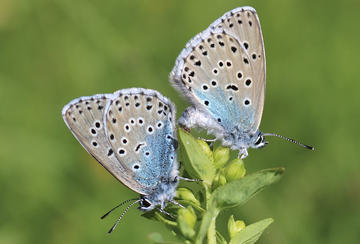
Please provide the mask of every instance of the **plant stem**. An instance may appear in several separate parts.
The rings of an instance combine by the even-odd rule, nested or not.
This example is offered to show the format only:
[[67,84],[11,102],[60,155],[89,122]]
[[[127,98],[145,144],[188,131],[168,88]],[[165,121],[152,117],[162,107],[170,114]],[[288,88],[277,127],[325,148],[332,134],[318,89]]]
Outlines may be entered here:
[[213,216],[213,218],[212,219],[208,230],[207,233],[208,244],[214,244],[218,243],[216,241],[216,217],[218,216]]
[[[207,210],[203,216],[199,231],[195,241],[195,244],[202,244],[205,237],[208,233],[209,228],[214,228],[215,226],[216,217],[217,217],[220,211],[216,208],[211,208]],[[214,236],[216,242],[216,231],[214,231]],[[213,227],[209,227],[212,225],[213,223]]]

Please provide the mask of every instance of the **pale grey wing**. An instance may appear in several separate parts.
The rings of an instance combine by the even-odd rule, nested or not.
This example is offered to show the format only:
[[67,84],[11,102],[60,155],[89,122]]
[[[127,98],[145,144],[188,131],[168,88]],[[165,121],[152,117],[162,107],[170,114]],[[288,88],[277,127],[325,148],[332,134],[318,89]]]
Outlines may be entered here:
[[[236,127],[242,131],[250,132],[255,132],[258,128],[261,119],[261,115],[263,107],[265,86],[265,79],[257,78],[261,76],[265,77],[265,70],[263,69],[261,74],[256,74],[256,70],[262,69],[258,67],[264,67],[264,54],[259,51],[248,51],[251,45],[235,35],[257,36],[254,34],[248,35],[254,31],[246,29],[252,27],[259,34],[262,41],[261,33],[256,30],[256,26],[260,27],[255,13],[247,8],[238,8],[235,12],[235,18],[240,11],[239,16],[246,16],[252,20],[251,25],[247,21],[247,27],[242,26],[246,20],[244,19],[231,27],[223,29],[217,27],[226,21],[224,16],[231,15],[231,11],[216,21],[206,30],[199,34],[189,41],[185,48],[176,60],[176,65],[171,73],[170,78],[174,85],[197,106],[210,113],[226,130],[231,132]],[[255,58],[251,55],[256,52],[259,53]],[[234,28],[232,32],[227,29]],[[262,45],[261,41],[256,45]],[[251,50],[258,50],[259,48],[255,48]]]
[[253,69],[254,81],[254,89],[256,93],[256,99],[253,103],[255,107],[254,128],[258,128],[260,124],[264,105],[266,82],[266,64],[264,42],[259,19],[255,9],[251,7],[247,6],[245,7],[240,7],[232,10],[226,13],[220,18],[213,22],[210,26],[214,31],[224,30],[228,33],[236,38],[241,43],[242,43],[247,53],[251,60],[251,65]]
[[175,150],[176,145],[175,122],[175,108],[171,101],[154,90],[137,88],[119,90],[107,105],[104,121],[106,133],[117,157],[125,170],[126,174],[130,176],[134,185],[129,187],[135,191],[141,191],[145,194],[151,194],[164,179],[168,179],[177,174],[177,164]]
[[192,101],[197,106],[211,114],[226,131],[232,132],[236,129],[243,131],[252,131],[255,114],[252,102],[255,100],[254,85],[254,72],[250,63],[251,61],[242,45],[233,37],[225,33],[214,33],[210,31],[204,31],[194,42],[194,46],[188,48],[189,52],[184,55],[183,64],[179,67],[180,71],[179,76],[175,80],[179,87],[186,90],[186,94]]
[[104,121],[104,113],[107,102],[114,94],[104,94],[102,95],[97,95],[79,98],[72,101],[63,108],[62,113],[64,121],[75,137],[86,150],[90,154],[118,180],[130,188],[133,184],[130,177],[126,173],[124,168],[115,155],[112,147],[106,137],[105,133],[103,119]]

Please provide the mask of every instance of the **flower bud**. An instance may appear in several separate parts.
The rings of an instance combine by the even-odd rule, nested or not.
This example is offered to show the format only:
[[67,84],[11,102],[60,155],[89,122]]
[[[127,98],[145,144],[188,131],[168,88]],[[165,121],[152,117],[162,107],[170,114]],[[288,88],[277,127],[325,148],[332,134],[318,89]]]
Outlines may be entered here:
[[194,229],[197,219],[197,217],[192,207],[190,206],[186,207],[188,208],[182,208],[178,210],[178,217],[177,219],[178,225],[182,234],[187,238],[190,239],[192,239],[195,235],[196,234]]
[[240,220],[235,221],[233,215],[231,215],[228,222],[228,229],[229,235],[231,239],[239,232],[246,227],[244,221],[240,221]]
[[214,178],[212,186],[213,191],[214,190],[219,187],[226,184],[227,181],[225,177],[222,173],[218,173]]
[[244,164],[242,160],[237,158],[237,159],[232,160],[226,167],[225,170],[225,176],[227,181],[230,182],[241,178],[245,175],[246,171]]
[[200,202],[197,200],[192,191],[191,191],[187,188],[182,187],[178,187],[176,193],[176,198],[183,200],[189,201],[190,202],[197,206],[200,206]]
[[220,147],[217,147],[213,154],[214,156],[214,164],[217,169],[219,169],[223,168],[229,159],[230,155],[230,150],[229,148],[218,146]]

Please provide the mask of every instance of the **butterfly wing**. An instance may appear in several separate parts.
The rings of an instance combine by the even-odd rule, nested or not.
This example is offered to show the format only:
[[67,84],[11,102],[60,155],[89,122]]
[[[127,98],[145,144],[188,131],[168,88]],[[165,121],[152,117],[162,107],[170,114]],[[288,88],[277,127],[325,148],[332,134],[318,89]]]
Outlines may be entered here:
[[[86,150],[91,155],[116,178],[131,189],[135,188],[140,190],[140,184],[133,183],[131,175],[127,175],[126,168],[124,168],[122,164],[115,155],[113,148],[108,139],[106,138],[104,126],[104,113],[106,105],[113,95],[114,94],[104,94],[102,95],[96,95],[88,97],[83,97],[73,100],[63,108],[62,113],[64,121],[75,137]],[[143,193],[142,191],[138,191],[139,193]]]
[[244,7],[232,10],[217,20],[207,29],[190,40],[176,61],[175,66],[170,76],[171,80],[176,87],[198,107],[210,113],[226,131],[232,132],[236,127],[244,132],[254,133],[259,127],[264,103],[265,91],[265,56],[260,24],[255,10],[250,7]]
[[121,90],[115,93],[113,98],[107,104],[104,121],[106,133],[115,154],[121,163],[128,175],[130,175],[134,184],[131,188],[136,191],[142,191],[146,194],[151,194],[163,181],[163,179],[169,179],[172,175],[177,174],[177,167],[175,149],[176,149],[175,118],[175,108],[171,101],[164,97],[159,93],[153,90],[136,88]]
[[255,97],[255,102],[256,106],[254,106],[255,112],[254,123],[253,127],[257,129],[259,126],[261,119],[264,105],[266,81],[266,62],[264,44],[260,22],[255,9],[251,7],[240,7],[226,13],[219,19],[214,22],[211,26],[214,30],[224,29],[228,33],[236,38],[244,47],[246,52],[251,60],[252,60],[251,65],[253,69],[254,83],[254,90],[257,97]]

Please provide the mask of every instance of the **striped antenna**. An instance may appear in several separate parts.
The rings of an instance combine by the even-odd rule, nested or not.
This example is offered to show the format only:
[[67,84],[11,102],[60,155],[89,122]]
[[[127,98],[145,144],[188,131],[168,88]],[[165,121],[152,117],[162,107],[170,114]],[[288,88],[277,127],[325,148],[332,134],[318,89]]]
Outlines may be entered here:
[[108,216],[111,212],[124,204],[128,202],[137,200],[139,199],[129,199],[127,200],[122,202],[110,210],[100,218],[103,219]]
[[[138,200],[137,200],[129,205],[123,212],[120,216],[116,222],[111,228],[108,232],[108,234],[111,234],[112,232],[116,227],[119,222],[129,209],[135,204],[141,201],[140,200],[139,198]],[[129,201],[131,200],[126,200]]]
[[315,150],[315,148],[311,146],[303,144],[294,140],[295,139],[288,138],[284,136],[279,135],[274,133],[265,133],[262,135],[267,136],[273,136],[281,138],[285,140],[296,144],[303,147],[311,150]]

